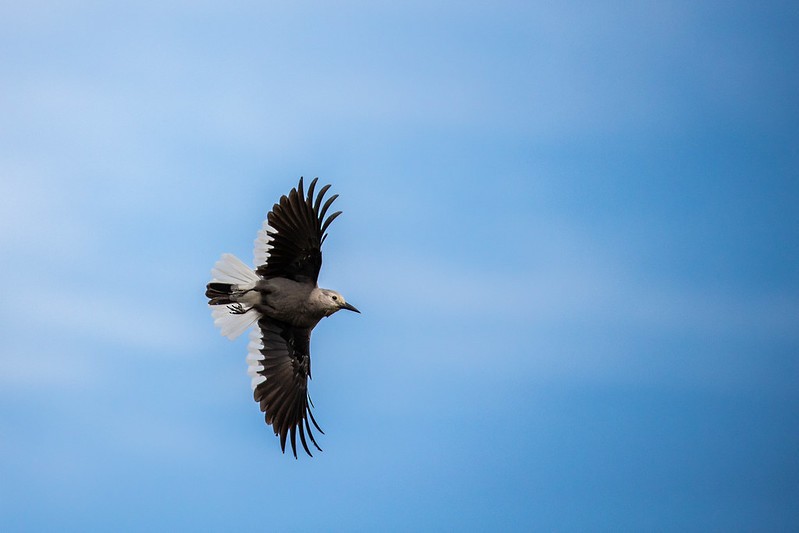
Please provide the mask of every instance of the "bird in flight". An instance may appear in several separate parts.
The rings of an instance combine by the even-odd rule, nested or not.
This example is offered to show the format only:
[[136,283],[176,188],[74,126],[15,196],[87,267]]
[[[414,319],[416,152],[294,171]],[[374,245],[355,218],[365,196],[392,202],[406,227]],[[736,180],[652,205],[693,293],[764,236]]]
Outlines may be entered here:
[[284,453],[287,440],[291,443],[292,453],[297,457],[296,437],[298,432],[304,452],[312,456],[306,438],[321,452],[311,429],[311,424],[323,434],[311,411],[312,404],[308,392],[308,380],[311,376],[310,353],[310,334],[321,319],[343,309],[361,313],[338,292],[318,287],[317,281],[322,262],[321,247],[327,235],[326,230],[341,211],[326,215],[337,194],[322,202],[330,185],[323,186],[314,197],[318,178],[313,180],[305,194],[301,177],[299,184],[273,206],[255,240],[254,270],[231,254],[223,254],[212,270],[213,279],[207,284],[206,293],[215,323],[223,335],[233,340],[254,324],[248,347],[247,361],[255,401],[259,403],[267,424],[272,426]]

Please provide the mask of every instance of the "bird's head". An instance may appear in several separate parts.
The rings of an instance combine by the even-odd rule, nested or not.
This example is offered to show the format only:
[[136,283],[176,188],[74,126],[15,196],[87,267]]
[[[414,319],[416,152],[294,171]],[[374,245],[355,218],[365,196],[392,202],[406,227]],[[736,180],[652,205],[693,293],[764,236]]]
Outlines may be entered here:
[[326,316],[330,316],[339,310],[344,309],[360,313],[358,309],[346,302],[345,298],[339,292],[328,289],[321,289],[322,301],[326,312]]

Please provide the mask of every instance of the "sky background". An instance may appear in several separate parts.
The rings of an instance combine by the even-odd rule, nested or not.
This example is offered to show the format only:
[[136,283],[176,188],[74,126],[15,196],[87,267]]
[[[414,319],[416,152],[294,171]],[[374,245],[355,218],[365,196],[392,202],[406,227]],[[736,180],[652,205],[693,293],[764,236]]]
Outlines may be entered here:
[[[400,2],[79,2],[3,2],[0,6],[0,274],[4,284],[0,318],[0,529],[40,531],[280,531],[587,531],[795,531],[799,526],[799,21],[797,2],[410,2]],[[252,261],[252,243],[269,207],[302,176],[332,183],[344,214],[330,227],[320,285],[340,290],[364,314],[340,313],[319,323],[312,340],[315,414],[326,433],[315,458],[284,456],[251,397],[244,337],[230,343],[214,328],[203,294],[213,264],[224,251]]]

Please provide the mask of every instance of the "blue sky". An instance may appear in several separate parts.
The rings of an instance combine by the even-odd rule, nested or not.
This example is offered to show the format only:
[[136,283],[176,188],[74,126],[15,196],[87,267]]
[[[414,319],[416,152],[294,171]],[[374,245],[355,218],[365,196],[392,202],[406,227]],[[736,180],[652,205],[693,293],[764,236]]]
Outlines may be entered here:
[[[402,2],[274,3],[148,2],[41,2],[0,5],[0,239],[5,296],[0,308],[0,517],[4,530],[292,530],[375,531],[795,530],[799,522],[799,154],[799,10],[793,2],[564,2],[556,3]],[[312,389],[324,452],[312,459],[283,456],[250,397],[245,338],[229,343],[214,328],[202,294],[214,261],[225,251],[251,262],[253,240],[266,212],[302,175],[332,183],[344,213],[331,227],[320,284],[342,291],[364,313],[326,318],[314,332]]]

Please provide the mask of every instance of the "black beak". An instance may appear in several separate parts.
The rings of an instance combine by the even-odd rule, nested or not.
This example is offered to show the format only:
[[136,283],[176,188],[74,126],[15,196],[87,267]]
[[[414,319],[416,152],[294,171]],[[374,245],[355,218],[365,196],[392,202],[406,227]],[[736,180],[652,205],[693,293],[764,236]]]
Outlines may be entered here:
[[360,311],[349,303],[346,303],[340,308],[349,310],[360,314]]

